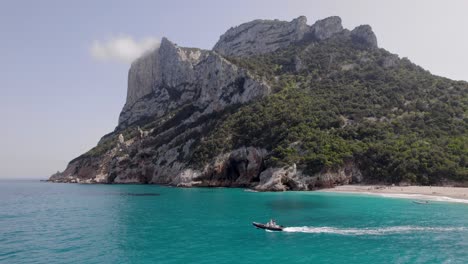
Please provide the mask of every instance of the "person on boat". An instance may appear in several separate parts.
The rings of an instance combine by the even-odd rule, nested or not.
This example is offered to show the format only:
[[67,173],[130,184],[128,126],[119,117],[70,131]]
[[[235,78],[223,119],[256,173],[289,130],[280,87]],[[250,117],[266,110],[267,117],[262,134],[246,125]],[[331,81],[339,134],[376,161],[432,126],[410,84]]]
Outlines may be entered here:
[[267,224],[267,226],[272,227],[278,226],[277,225],[274,219],[270,219],[270,220]]

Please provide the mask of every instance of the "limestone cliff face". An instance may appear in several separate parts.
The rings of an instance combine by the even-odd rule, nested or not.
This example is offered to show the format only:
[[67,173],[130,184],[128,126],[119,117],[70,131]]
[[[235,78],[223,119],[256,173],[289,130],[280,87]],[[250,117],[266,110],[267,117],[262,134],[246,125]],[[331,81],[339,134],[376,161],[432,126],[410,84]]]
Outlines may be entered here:
[[331,188],[337,185],[356,183],[360,183],[362,180],[362,174],[354,162],[349,162],[337,170],[326,170],[312,175],[308,175],[297,169],[295,163],[291,166],[282,168],[270,168],[262,172],[259,177],[259,183],[254,186],[254,189],[261,191],[276,191],[299,190],[303,191],[320,189],[325,188]]
[[377,39],[372,29],[369,25],[362,25],[357,27],[351,31],[351,38],[356,42],[370,48],[376,48],[378,47],[377,43]]
[[310,27],[310,32],[311,36],[318,40],[324,40],[329,38],[338,33],[342,32],[343,30],[341,18],[336,16],[332,16],[334,17],[329,17],[318,21]]
[[163,37],[160,48],[140,58],[133,63],[129,71],[127,100],[119,119],[119,129],[124,128],[140,120],[149,118],[158,119],[189,103],[200,110],[200,114],[207,114],[221,110],[229,105],[246,102],[269,94],[269,88],[264,83],[253,79],[247,71],[239,68],[212,51],[179,47]]
[[301,41],[307,39],[324,40],[331,37],[335,34],[342,32],[343,29],[340,18],[335,16],[320,20],[311,26],[307,25],[307,17],[301,16],[289,22],[274,20],[255,20],[230,29],[224,34],[220,38],[213,49],[219,53],[228,56],[248,56],[268,53]]
[[[228,108],[267,96],[270,92],[270,87],[262,80],[255,79],[247,70],[238,67],[225,59],[215,52],[197,49],[179,47],[164,38],[159,48],[135,61],[129,71],[127,101],[120,115],[119,123],[115,131],[102,138],[96,149],[107,147],[105,151],[98,154],[85,154],[72,161],[64,172],[53,176],[50,180],[57,181],[91,183],[146,183],[177,184],[187,182],[187,176],[191,183],[200,172],[189,169],[187,164],[193,151],[193,144],[212,127],[214,117]],[[140,125],[150,127],[141,129]]]
[[248,146],[232,150],[218,156],[210,162],[202,166],[194,167],[189,165],[197,142],[214,127],[219,116],[229,114],[230,110],[240,105],[269,96],[271,88],[266,81],[256,77],[248,71],[228,61],[225,57],[241,57],[271,52],[304,41],[322,41],[339,34],[351,34],[358,42],[376,48],[375,36],[368,27],[354,29],[351,33],[343,29],[340,17],[332,17],[318,21],[311,26],[307,25],[306,17],[300,17],[289,22],[274,20],[256,20],[230,29],[222,36],[212,51],[180,47],[163,37],[159,48],[143,56],[132,63],[128,75],[127,99],[119,118],[119,122],[115,131],[103,137],[97,147],[70,162],[68,166],[62,173],[54,174],[49,180],[57,182],[98,183],[154,183],[178,186],[222,186],[251,187],[261,191],[306,190],[346,183],[360,178],[360,173],[352,163],[334,171],[326,171],[310,176],[296,170],[295,165],[285,168],[267,168],[265,161],[269,154],[267,150]]
[[302,39],[306,33],[310,30],[305,17],[300,17],[289,22],[274,20],[255,20],[230,29],[220,37],[220,39],[213,49],[219,53],[228,56],[244,56],[267,53],[289,45]]

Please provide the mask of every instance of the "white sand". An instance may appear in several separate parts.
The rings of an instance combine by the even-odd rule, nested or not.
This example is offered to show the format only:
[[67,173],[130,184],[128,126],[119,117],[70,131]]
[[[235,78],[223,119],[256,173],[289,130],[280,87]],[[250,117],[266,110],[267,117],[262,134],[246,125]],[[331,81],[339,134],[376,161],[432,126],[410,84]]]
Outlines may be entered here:
[[442,201],[451,202],[468,203],[468,188],[452,187],[415,186],[390,186],[368,185],[345,185],[341,186],[338,186],[334,188],[321,190],[327,192],[357,193],[377,195],[386,197],[403,198],[418,200],[423,200]]

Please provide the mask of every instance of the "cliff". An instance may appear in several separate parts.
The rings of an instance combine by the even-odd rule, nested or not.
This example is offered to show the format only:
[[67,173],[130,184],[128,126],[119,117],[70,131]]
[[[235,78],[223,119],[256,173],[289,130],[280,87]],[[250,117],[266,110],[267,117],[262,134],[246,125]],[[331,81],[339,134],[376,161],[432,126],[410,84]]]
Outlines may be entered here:
[[241,104],[269,94],[269,88],[266,84],[251,77],[247,71],[239,68],[214,52],[197,49],[181,48],[163,37],[159,49],[143,56],[133,63],[129,71],[127,100],[120,115],[118,129],[122,129],[140,120],[159,119],[174,111],[188,104],[197,109],[196,112],[201,116],[221,111],[230,105]]
[[[466,148],[448,150],[440,164],[453,164],[450,168],[422,167],[428,162],[432,162],[423,143],[417,140],[418,134],[423,132],[424,141],[436,150],[443,153],[445,143],[433,139],[441,135],[444,126],[450,123],[452,130],[448,142],[463,140],[466,136],[465,98],[467,85],[434,76],[404,59],[377,47],[377,39],[370,26],[363,25],[351,30],[343,29],[340,17],[330,17],[308,25],[305,17],[299,17],[289,22],[274,20],[255,20],[230,29],[219,38],[212,51],[180,47],[163,37],[160,47],[133,62],[129,70],[127,98],[115,130],[102,138],[95,148],[71,161],[64,172],[52,175],[49,181],[89,183],[153,183],[187,187],[194,186],[217,186],[248,187],[263,191],[309,190],[354,182],[371,181],[396,183],[406,181],[437,183],[449,178],[443,173],[450,173],[463,179],[466,175],[466,162],[461,159]],[[451,117],[440,123],[434,123],[431,136],[424,134],[425,127],[418,127],[418,120],[437,115],[430,107],[439,107],[442,102],[449,102],[454,107],[442,111]],[[396,166],[385,159],[406,160],[404,146],[390,150],[382,146],[409,143],[417,145],[418,162]]]

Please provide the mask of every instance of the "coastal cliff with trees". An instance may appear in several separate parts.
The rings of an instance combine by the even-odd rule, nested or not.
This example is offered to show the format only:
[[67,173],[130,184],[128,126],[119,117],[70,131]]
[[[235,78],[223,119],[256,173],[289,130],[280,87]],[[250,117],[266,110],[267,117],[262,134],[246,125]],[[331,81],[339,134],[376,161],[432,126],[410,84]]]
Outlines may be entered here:
[[352,30],[342,28],[340,17],[330,17],[308,25],[305,17],[299,17],[289,22],[274,20],[255,20],[227,30],[212,50],[180,47],[163,37],[160,47],[136,60],[129,69],[127,100],[115,130],[102,138],[96,147],[71,161],[64,171],[51,176],[50,181],[89,183],[153,183],[187,187],[208,186],[247,187],[262,191],[309,190],[351,183],[370,183],[468,186],[468,83],[436,76],[404,58],[378,47],[377,38],[369,25],[361,25]]

